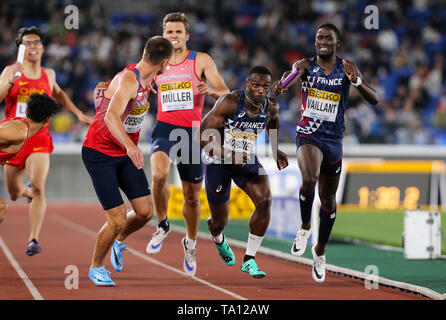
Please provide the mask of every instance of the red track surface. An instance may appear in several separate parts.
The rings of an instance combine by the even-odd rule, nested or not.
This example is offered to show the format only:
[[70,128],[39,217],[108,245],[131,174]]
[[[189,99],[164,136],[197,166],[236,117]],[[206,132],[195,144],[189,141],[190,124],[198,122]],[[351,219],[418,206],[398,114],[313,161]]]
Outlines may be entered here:
[[[107,255],[106,266],[117,286],[113,288],[99,288],[94,286],[88,278],[88,271],[95,242],[96,233],[105,221],[104,213],[98,205],[67,204],[49,204],[40,240],[42,252],[30,258],[25,253],[29,228],[28,215],[28,204],[10,204],[6,219],[0,226],[0,236],[26,275],[43,298],[51,300],[103,299],[162,300],[227,300],[240,298],[262,300],[343,299],[367,300],[372,299],[388,299],[397,300],[424,299],[421,297],[382,286],[377,290],[366,290],[363,281],[329,273],[324,283],[318,284],[313,281],[310,267],[259,254],[256,261],[267,274],[267,278],[255,279],[240,271],[240,262],[244,254],[244,250],[233,248],[237,261],[233,267],[227,267],[220,259],[212,242],[200,238],[197,243],[198,269],[195,280],[184,275],[182,267],[183,253],[180,241],[183,235],[175,232],[170,233],[159,255],[150,256],[145,253],[145,248],[155,227],[147,226],[130,236],[126,242],[133,254],[124,253],[124,271],[115,272]],[[35,299],[0,247],[0,300]],[[79,269],[79,289],[66,289],[65,280],[70,275],[65,273],[65,268],[71,264]]]

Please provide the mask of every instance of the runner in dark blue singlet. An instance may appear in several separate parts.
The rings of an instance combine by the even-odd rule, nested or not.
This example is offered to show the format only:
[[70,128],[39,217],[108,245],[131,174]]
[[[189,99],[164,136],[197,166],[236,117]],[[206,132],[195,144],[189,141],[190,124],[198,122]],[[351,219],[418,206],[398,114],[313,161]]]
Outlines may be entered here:
[[230,190],[232,180],[247,193],[256,207],[249,221],[250,232],[247,243],[247,247],[241,270],[256,278],[263,278],[267,274],[260,270],[255,261],[255,254],[259,248],[269,224],[270,218],[271,193],[268,177],[253,151],[254,144],[258,136],[263,130],[267,130],[273,149],[273,155],[279,171],[288,165],[287,155],[277,149],[279,122],[278,114],[279,106],[276,99],[267,97],[271,83],[271,72],[263,66],[256,66],[249,71],[246,81],[246,90],[232,92],[221,97],[204,119],[200,127],[200,132],[195,137],[195,141],[203,147],[206,154],[205,186],[211,214],[208,220],[208,226],[218,251],[225,264],[232,266],[235,262],[235,258],[222,232],[228,220]]
[[272,89],[275,95],[279,95],[296,82],[301,83],[302,108],[301,112],[302,116],[297,126],[297,134],[296,138],[298,163],[303,182],[299,192],[302,221],[302,225],[297,234],[291,250],[291,254],[299,256],[304,253],[308,238],[311,232],[311,211],[313,203],[316,183],[319,182],[319,196],[321,201],[318,243],[312,249],[314,264],[312,273],[314,281],[321,282],[325,281],[325,250],[336,216],[336,201],[335,197],[342,167],[342,141],[345,128],[344,123],[344,113],[348,106],[349,89],[350,85],[354,85],[365,100],[372,104],[378,104],[378,98],[375,90],[366,81],[354,63],[336,56],[336,49],[341,44],[339,31],[333,24],[327,23],[320,26],[317,30],[315,42],[317,57],[303,59],[293,64],[293,71],[299,69],[299,72],[295,79],[282,89],[282,82],[290,72],[284,73],[282,80],[275,83]]

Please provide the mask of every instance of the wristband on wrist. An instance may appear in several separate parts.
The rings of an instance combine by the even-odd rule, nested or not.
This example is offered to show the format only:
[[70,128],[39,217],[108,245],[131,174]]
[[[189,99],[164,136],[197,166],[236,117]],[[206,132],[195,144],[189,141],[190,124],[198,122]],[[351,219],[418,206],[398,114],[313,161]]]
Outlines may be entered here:
[[357,86],[361,85],[362,81],[360,77],[358,75],[357,78],[356,83],[351,82],[353,86],[354,85],[355,87],[359,87]]

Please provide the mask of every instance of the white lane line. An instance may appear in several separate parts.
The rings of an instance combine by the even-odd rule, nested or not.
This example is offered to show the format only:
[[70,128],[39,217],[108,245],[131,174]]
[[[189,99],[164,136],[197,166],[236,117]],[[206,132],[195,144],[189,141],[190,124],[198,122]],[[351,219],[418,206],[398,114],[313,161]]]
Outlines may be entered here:
[[3,240],[1,236],[0,238],[0,246],[5,254],[7,258],[18,274],[29,290],[31,294],[35,300],[44,300],[44,299],[27,275],[16,260]]
[[[140,252],[134,248],[128,247],[129,251],[137,256],[142,259],[152,263],[168,270],[184,276],[223,293],[228,295],[236,299],[241,300],[248,300],[248,299],[235,293],[213,284],[207,281],[194,276],[190,276],[186,274],[183,270],[178,269],[168,265],[156,259],[152,258],[146,254]],[[60,216],[56,216],[56,218],[59,222],[72,229],[92,237],[96,238],[97,233],[81,225],[71,221],[65,218]]]
[[[386,286],[393,287],[401,291],[401,289],[409,291],[415,294],[420,294],[435,300],[446,300],[446,293],[444,294],[437,292],[425,287],[420,286],[393,280],[378,276],[375,278],[371,278],[371,275],[366,273],[329,264],[326,264],[326,270],[334,273],[348,276],[364,280],[372,280]],[[260,247],[258,252],[281,259],[298,263],[304,265],[309,266],[313,266],[313,260],[303,257],[298,257],[277,250],[264,247]],[[246,247],[246,242],[245,242],[230,238],[226,238],[229,244],[234,247],[245,249]],[[186,231],[185,227],[170,224],[171,229],[176,232],[185,233]],[[205,232],[199,231],[198,234],[198,238],[209,240],[211,239],[210,234]],[[152,225],[153,221],[148,224]]]

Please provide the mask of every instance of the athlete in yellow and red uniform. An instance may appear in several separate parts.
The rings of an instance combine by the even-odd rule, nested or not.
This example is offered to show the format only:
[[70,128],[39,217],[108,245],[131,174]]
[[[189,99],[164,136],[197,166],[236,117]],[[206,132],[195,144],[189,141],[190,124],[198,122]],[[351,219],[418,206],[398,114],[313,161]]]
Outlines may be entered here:
[[[29,96],[33,93],[46,93],[50,98],[52,95],[52,91],[49,80],[44,68],[41,66],[41,76],[37,79],[30,79],[26,77],[24,73],[15,81],[5,97],[5,111],[6,119],[10,119],[16,117],[24,118],[26,115],[27,103]],[[20,169],[24,168],[26,160],[30,154],[35,152],[46,153],[51,153],[54,148],[51,136],[49,132],[49,123],[47,123],[44,128],[37,133],[28,140],[23,149],[14,159],[8,162],[8,165],[16,166]]]
[[[27,28],[21,28],[16,39],[16,45],[25,44],[25,52],[24,63],[16,63],[5,68],[0,76],[0,101],[5,99],[6,107],[6,118],[25,117],[28,97],[33,93],[45,93],[53,98],[62,105],[74,113],[81,121],[89,124],[93,120],[76,107],[66,94],[59,86],[56,81],[56,72],[50,68],[41,67],[41,61],[44,50],[44,39],[43,34],[36,26]],[[30,232],[29,241],[26,253],[31,256],[41,251],[38,240],[46,209],[45,184],[49,168],[49,156],[53,149],[52,139],[47,127],[28,142],[14,160],[9,162],[4,168],[6,182],[10,198],[14,201],[23,196],[31,199],[30,210]],[[25,172],[29,179],[30,186],[25,185],[24,180]],[[17,72],[21,72],[21,76],[17,77]]]
[[[0,165],[4,165],[15,160],[16,155],[20,154],[30,139],[39,134],[47,127],[50,118],[58,109],[58,104],[45,93],[41,94],[34,93],[28,98],[29,108],[24,117],[16,117],[0,121]],[[0,197],[0,223],[4,220],[7,208],[6,200],[2,197]]]

